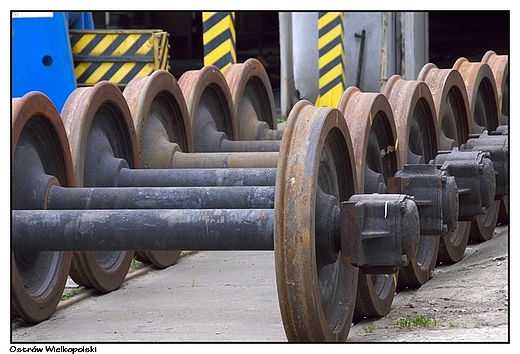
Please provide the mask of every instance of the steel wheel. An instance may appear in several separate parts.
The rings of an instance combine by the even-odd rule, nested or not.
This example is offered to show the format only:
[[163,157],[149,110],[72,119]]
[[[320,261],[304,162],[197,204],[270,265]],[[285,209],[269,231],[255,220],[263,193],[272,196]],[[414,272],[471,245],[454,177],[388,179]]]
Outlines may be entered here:
[[[69,146],[61,118],[53,103],[42,93],[33,92],[12,100],[12,209],[45,209],[45,202],[33,205],[34,177],[41,183],[40,175],[50,177],[46,188],[53,184],[64,186],[74,185],[74,177]],[[72,258],[72,252],[12,252],[11,257],[11,296],[13,313],[20,316],[29,323],[38,323],[50,317],[61,299],[68,276]]]
[[339,111],[332,108],[317,108],[307,101],[301,101],[292,109],[284,134],[278,167],[275,197],[275,263],[279,302],[286,335],[289,341],[345,341],[351,327],[356,291],[358,270],[342,259],[340,235],[318,232],[315,222],[319,212],[321,200],[329,201],[339,214],[339,202],[346,201],[355,191],[355,178],[352,149],[347,127]]
[[[396,129],[390,104],[384,95],[373,93],[362,93],[357,87],[351,87],[345,90],[338,105],[339,110],[343,113],[351,136],[355,159],[357,180],[359,193],[386,193],[386,179],[392,176],[397,172],[399,164],[399,156],[395,153],[397,141]],[[360,275],[354,320],[359,320],[364,317],[378,317],[386,315],[389,311],[395,295],[397,277],[397,273],[393,275],[381,274]]]
[[476,62],[470,62],[465,58],[460,58],[453,64],[453,69],[459,71],[464,80],[467,92],[470,111],[470,116],[472,120],[472,133],[482,133],[484,130],[493,131],[497,128],[498,124],[499,111],[496,84],[490,67],[486,63]]
[[264,67],[257,59],[252,58],[247,60],[242,64],[234,64],[228,67],[224,74],[232,95],[235,108],[237,132],[239,140],[281,139],[282,131],[277,131],[276,111],[274,97],[268,75]]
[[[123,92],[131,113],[137,137],[141,168],[160,169],[171,168],[171,160],[174,149],[179,148],[184,152],[193,152],[193,141],[187,108],[181,91],[174,77],[167,71],[159,70],[148,76],[135,78],[127,84]],[[175,251],[138,251],[134,254],[138,260],[147,263],[151,263],[161,269],[173,265],[180,256],[181,250]]]
[[[99,168],[98,153],[106,151],[113,155],[116,164],[126,165],[131,168],[139,167],[136,137],[127,103],[118,87],[104,80],[92,87],[84,88],[79,88],[72,92],[66,102],[62,111],[62,117],[68,133],[68,138],[71,149],[75,175],[76,187],[114,186],[114,182],[103,180]],[[77,284],[93,287],[104,293],[115,290],[120,286],[127,274],[133,257],[134,252],[129,251],[113,252],[92,252],[74,252],[70,275]]]
[[[501,125],[508,125],[509,107],[509,78],[508,55],[498,55],[492,51],[486,52],[481,61],[482,63],[486,63],[491,67],[496,84],[499,109],[501,113]],[[502,224],[508,224],[509,220],[509,205],[508,196],[504,196],[500,203],[498,219],[498,222]]]
[[[473,117],[473,133],[480,133],[484,130],[495,131],[499,123],[499,112],[496,83],[490,67],[486,63],[476,62],[470,62],[465,58],[459,58],[455,63],[453,68],[459,71],[464,79],[469,99],[470,111]],[[472,223],[470,235],[470,240],[476,242],[481,242],[491,239],[496,225],[500,208],[500,201],[495,201],[492,207],[488,208],[485,214],[478,215]]]
[[231,140],[237,140],[235,112],[233,104],[233,100],[226,81],[223,75],[218,68],[212,65],[208,65],[199,70],[186,71],[179,79],[178,83],[183,93],[187,107],[193,133],[194,149],[195,152],[218,152],[218,149],[212,143],[214,136]]
[[496,84],[499,109],[502,115],[500,123],[502,125],[508,125],[509,107],[509,78],[508,55],[498,55],[493,51],[487,51],[480,62],[490,65]]
[[[432,95],[427,85],[421,81],[403,80],[399,75],[394,75],[388,81],[383,92],[389,99],[394,115],[399,143],[398,152],[401,164],[398,169],[403,169],[405,164],[426,164],[436,156],[438,148],[437,123],[435,110]],[[413,288],[419,287],[428,281],[436,264],[439,249],[440,237],[435,236],[422,235],[416,257],[412,258],[409,264],[399,270],[398,291],[408,287]]]
[[[438,69],[433,63],[428,63],[421,70],[418,76],[418,80],[423,81],[428,85],[434,99],[435,110],[437,114],[438,131],[439,141],[439,150],[450,150],[466,142],[470,131],[471,115],[466,91],[463,78],[458,71],[451,69]],[[454,263],[460,261],[464,254],[469,238],[471,222],[458,222],[456,230],[452,233],[441,238],[438,257],[438,262]]]

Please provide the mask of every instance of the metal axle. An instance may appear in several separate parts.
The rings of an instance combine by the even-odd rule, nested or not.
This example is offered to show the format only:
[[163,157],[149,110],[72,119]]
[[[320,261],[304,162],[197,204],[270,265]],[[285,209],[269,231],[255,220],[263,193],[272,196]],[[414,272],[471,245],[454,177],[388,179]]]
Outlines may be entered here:
[[93,188],[68,188],[57,186],[52,186],[47,197],[47,209],[53,210],[62,209],[209,209],[213,208],[224,209],[251,209],[255,208],[268,209],[274,208],[274,187],[258,187],[254,186],[244,187],[131,187],[119,188],[109,187],[103,188],[99,187]]
[[196,168],[190,169],[129,169],[125,168],[120,171],[119,176],[119,187],[183,187],[208,186],[274,186],[276,178],[276,168],[230,168],[200,169]]
[[12,251],[108,251],[141,250],[273,250],[273,220],[274,210],[256,209],[207,209],[163,210],[152,209],[127,210],[12,210],[12,224],[11,243]]

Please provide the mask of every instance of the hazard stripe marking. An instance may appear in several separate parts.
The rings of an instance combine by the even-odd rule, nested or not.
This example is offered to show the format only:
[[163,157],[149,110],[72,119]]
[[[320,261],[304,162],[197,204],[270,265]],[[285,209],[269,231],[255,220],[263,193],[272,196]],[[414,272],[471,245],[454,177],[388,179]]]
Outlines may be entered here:
[[236,35],[234,25],[234,12],[203,12],[203,34],[204,56],[204,65],[216,65],[222,72],[230,65],[236,63]]
[[167,39],[167,33],[144,31],[138,33],[132,32],[119,31],[94,33],[77,31],[71,31],[70,39],[75,65],[75,74],[79,86],[85,85],[89,86],[103,80],[107,80],[119,85],[125,85],[133,78],[139,76],[146,76],[159,69],[169,70],[169,45]]
[[315,105],[319,106],[329,106],[336,107],[344,90],[345,84],[344,61],[345,63],[344,46],[343,13],[333,12],[320,12],[318,20],[318,32],[319,36],[318,43],[319,58],[318,62],[319,78],[319,95]]

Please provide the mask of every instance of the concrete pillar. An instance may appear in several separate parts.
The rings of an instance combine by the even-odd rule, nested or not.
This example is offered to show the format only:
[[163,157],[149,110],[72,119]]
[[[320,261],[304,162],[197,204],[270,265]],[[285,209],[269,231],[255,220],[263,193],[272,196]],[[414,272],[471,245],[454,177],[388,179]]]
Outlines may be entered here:
[[[418,72],[428,62],[429,45],[428,12],[346,12],[344,16],[345,62],[346,87],[355,86],[359,64],[362,31],[365,30],[364,50],[359,87],[363,92],[381,92],[388,78],[395,74],[400,74],[406,79],[416,79]],[[294,82],[298,97],[315,103],[319,91],[318,84],[319,77],[318,66],[318,45],[317,12],[297,12],[292,14],[292,50]]]
[[429,62],[429,29],[428,12],[403,12],[401,15],[401,32],[403,43],[402,51],[403,55],[402,75],[405,80],[415,80],[419,72],[425,64]]
[[279,15],[280,41],[280,92],[281,114],[282,117],[287,117],[292,106],[297,100],[294,76],[293,53],[292,16],[290,12],[280,12]]
[[318,12],[296,12],[292,13],[293,51],[294,76],[296,89],[300,99],[306,99],[313,103],[315,102],[319,92],[318,83],[319,78],[318,65],[318,30],[317,28]]

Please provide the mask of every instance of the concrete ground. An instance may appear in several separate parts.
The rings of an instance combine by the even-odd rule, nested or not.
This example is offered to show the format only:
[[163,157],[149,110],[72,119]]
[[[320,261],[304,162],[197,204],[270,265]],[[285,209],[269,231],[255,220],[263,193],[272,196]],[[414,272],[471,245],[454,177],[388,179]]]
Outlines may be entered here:
[[180,258],[175,265],[163,270],[153,269],[146,274],[127,281],[116,291],[108,294],[95,294],[61,310],[57,310],[49,320],[34,326],[15,329],[12,333],[12,341],[47,342],[210,342],[220,341],[261,342],[286,341],[278,305],[274,268],[274,252],[246,251],[242,252],[222,251],[198,252]]

